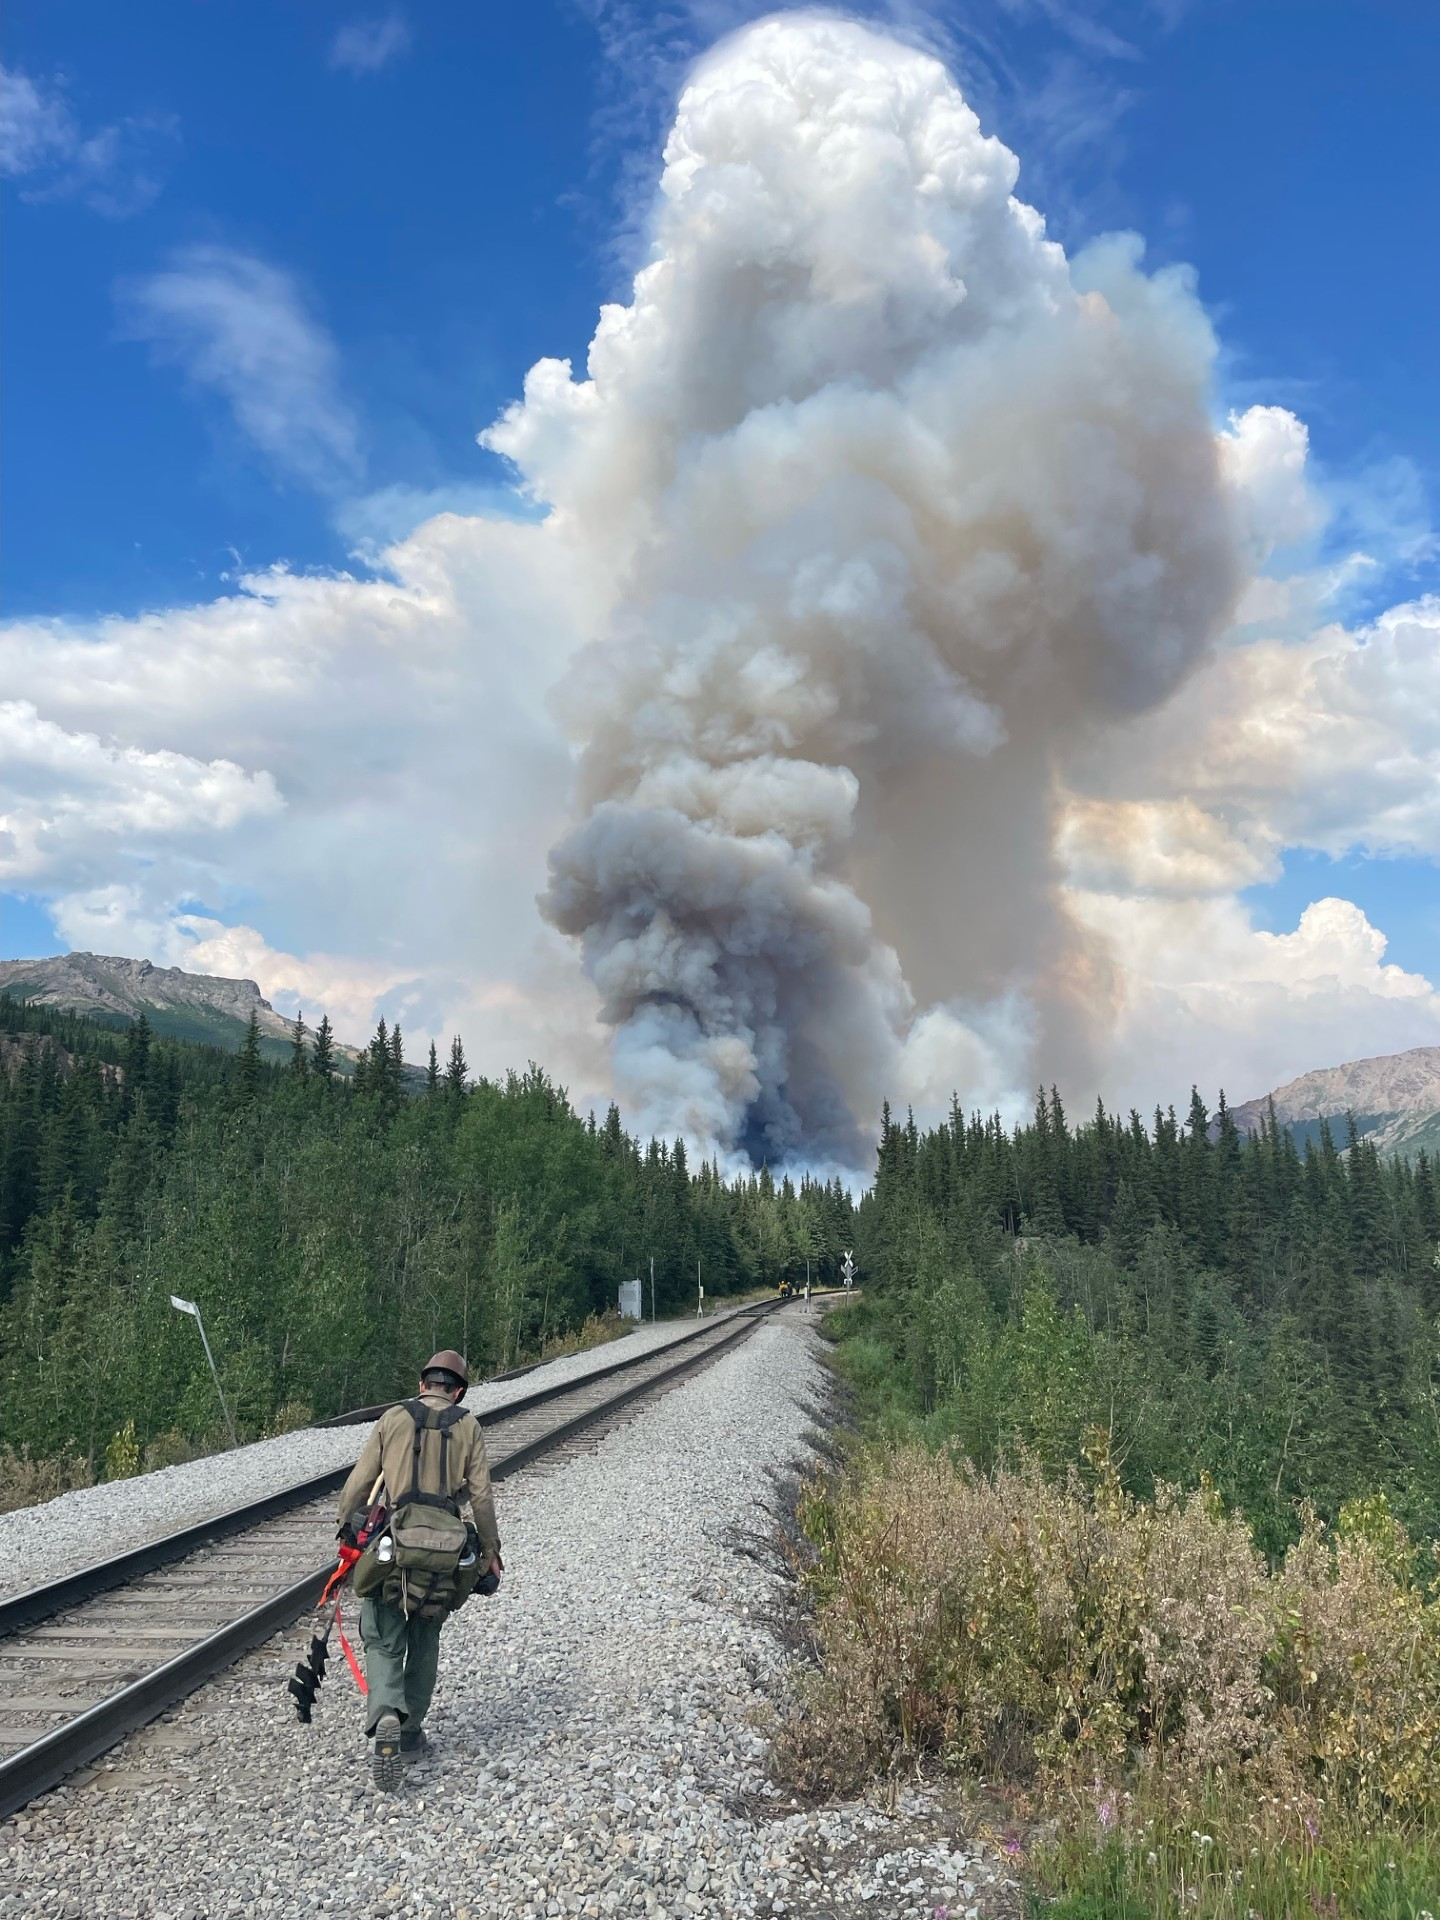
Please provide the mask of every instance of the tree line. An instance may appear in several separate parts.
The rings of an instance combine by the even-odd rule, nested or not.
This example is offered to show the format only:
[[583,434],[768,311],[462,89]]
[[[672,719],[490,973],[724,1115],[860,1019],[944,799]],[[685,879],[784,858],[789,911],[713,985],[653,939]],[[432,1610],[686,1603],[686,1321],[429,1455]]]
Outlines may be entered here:
[[1213,1116],[1197,1092],[1182,1123],[1173,1109],[1121,1119],[1103,1108],[1075,1127],[1054,1090],[1039,1095],[1031,1122],[1012,1129],[954,1108],[947,1122],[924,1131],[885,1112],[875,1182],[858,1207],[859,1258],[873,1302],[858,1360],[895,1385],[898,1417],[920,1418],[934,1437],[955,1440],[982,1465],[1027,1454],[1056,1469],[1083,1462],[1088,1437],[1103,1432],[1132,1492],[1148,1496],[1157,1478],[1192,1487],[1206,1477],[1249,1517],[1259,1543],[1276,1554],[1298,1535],[1303,1501],[1332,1519],[1345,1500],[1382,1490],[1415,1537],[1440,1533],[1440,1167],[1427,1156],[1386,1163],[1349,1122],[1340,1139],[1324,1124],[1302,1154],[1271,1112],[1257,1134],[1241,1136],[1222,1098]]
[[339,1074],[328,1020],[312,1033],[298,1021],[288,1064],[265,1061],[254,1019],[238,1054],[157,1037],[142,1017],[125,1031],[0,997],[0,1439],[44,1457],[72,1447],[94,1463],[129,1420],[141,1448],[161,1435],[211,1435],[220,1415],[193,1324],[170,1309],[171,1293],[199,1302],[241,1430],[259,1434],[287,1407],[322,1416],[410,1391],[418,1363],[439,1345],[458,1345],[484,1373],[534,1357],[546,1340],[615,1305],[620,1280],[642,1277],[647,1313],[683,1311],[702,1282],[708,1299],[811,1272],[830,1279],[853,1235],[852,1201],[841,1184],[756,1176],[727,1182],[713,1165],[689,1166],[683,1144],[628,1136],[617,1111],[583,1117],[538,1067],[495,1081],[471,1077],[459,1042],[417,1074],[405,1059],[401,1032],[382,1023],[349,1077]]
[[1414,1533],[1440,1532],[1440,1169],[1429,1158],[1385,1163],[1366,1140],[1322,1128],[1302,1153],[1273,1118],[1242,1139],[1224,1103],[1121,1119],[1102,1108],[1077,1127],[1052,1089],[1020,1127],[959,1110],[935,1128],[884,1113],[874,1183],[856,1201],[841,1183],[757,1172],[737,1181],[688,1160],[683,1142],[632,1138],[616,1110],[583,1116],[538,1067],[497,1080],[472,1077],[459,1041],[417,1069],[384,1021],[348,1076],[339,1073],[332,1032],[297,1022],[288,1063],[264,1060],[254,1021],[238,1054],[156,1036],[142,1018],[124,1030],[0,997],[0,1440],[46,1455],[74,1448],[94,1464],[129,1420],[141,1447],[163,1434],[213,1435],[219,1410],[193,1325],[169,1308],[171,1293],[199,1301],[242,1430],[261,1433],[288,1407],[325,1415],[408,1391],[417,1362],[439,1345],[460,1345],[480,1371],[502,1371],[615,1303],[619,1282],[637,1276],[661,1315],[741,1290],[805,1276],[831,1284],[852,1244],[869,1303],[846,1351],[891,1393],[896,1418],[960,1445],[983,1465],[1025,1453],[1058,1471],[1080,1461],[1098,1429],[1133,1491],[1209,1478],[1275,1553],[1296,1536],[1302,1499],[1333,1515],[1347,1498],[1383,1489]]

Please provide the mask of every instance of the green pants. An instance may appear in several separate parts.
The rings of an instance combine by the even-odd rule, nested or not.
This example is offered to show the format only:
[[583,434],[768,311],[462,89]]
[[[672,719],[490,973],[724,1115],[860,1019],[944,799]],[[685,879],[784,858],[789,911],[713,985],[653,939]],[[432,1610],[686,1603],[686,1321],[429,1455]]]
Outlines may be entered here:
[[396,1711],[402,1724],[413,1730],[421,1726],[434,1694],[442,1620],[424,1620],[413,1614],[408,1620],[400,1607],[371,1596],[363,1601],[361,1620],[368,1690],[366,1733],[371,1736],[382,1713]]

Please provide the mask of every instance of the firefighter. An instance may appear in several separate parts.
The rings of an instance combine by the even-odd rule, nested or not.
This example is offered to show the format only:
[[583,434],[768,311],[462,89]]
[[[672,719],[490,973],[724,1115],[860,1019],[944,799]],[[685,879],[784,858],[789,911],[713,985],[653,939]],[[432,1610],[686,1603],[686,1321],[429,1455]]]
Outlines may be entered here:
[[442,1622],[478,1587],[493,1592],[503,1566],[485,1447],[478,1421],[460,1406],[470,1383],[467,1361],[452,1349],[434,1354],[421,1373],[417,1398],[388,1408],[371,1432],[339,1499],[339,1540],[355,1546],[379,1480],[386,1520],[372,1530],[352,1580],[363,1601],[361,1620],[367,1684],[366,1735],[374,1740],[374,1778],[383,1790],[397,1786],[405,1763],[419,1759],[429,1747],[423,1724],[433,1694]]

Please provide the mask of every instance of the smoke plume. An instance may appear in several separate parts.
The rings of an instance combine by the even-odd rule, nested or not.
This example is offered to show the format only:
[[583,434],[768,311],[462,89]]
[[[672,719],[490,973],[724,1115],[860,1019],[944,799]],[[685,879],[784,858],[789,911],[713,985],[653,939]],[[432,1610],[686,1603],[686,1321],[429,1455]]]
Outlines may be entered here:
[[681,96],[654,211],[652,252],[627,305],[604,308],[581,381],[565,361],[541,360],[486,443],[508,456],[604,589],[602,614],[557,697],[579,752],[577,822],[553,850],[545,914],[579,943],[613,1033],[614,1078],[636,1121],[734,1156],[862,1164],[879,1099],[920,1073],[1008,1048],[1007,1068],[1073,1074],[1107,995],[1105,951],[1068,917],[1057,889],[1055,842],[1065,763],[1115,724],[1170,696],[1228,622],[1251,560],[1209,406],[1214,339],[1182,272],[1142,273],[1135,243],[1112,237],[1069,260],[1016,193],[1017,159],[982,128],[939,61],[850,21],[796,14],[749,27],[705,58]]

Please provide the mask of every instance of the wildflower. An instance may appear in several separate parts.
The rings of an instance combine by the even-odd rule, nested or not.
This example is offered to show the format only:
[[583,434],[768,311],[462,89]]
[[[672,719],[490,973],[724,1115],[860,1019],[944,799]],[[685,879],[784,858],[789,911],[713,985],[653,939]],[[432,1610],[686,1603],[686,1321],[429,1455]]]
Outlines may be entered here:
[[933,1912],[933,1920],[949,1920],[950,1910],[947,1905],[941,1904],[934,1907]]
[[1146,1866],[1153,1869],[1157,1864],[1157,1853],[1152,1850],[1147,1852],[1146,1857]]
[[1022,1844],[1019,1836],[1013,1828],[1007,1828],[1002,1836],[1001,1845],[1002,1852],[1009,1858],[1016,1858],[1022,1852]]
[[1101,1830],[1108,1833],[1115,1824],[1117,1816],[1114,1796],[1110,1795],[1101,1801],[1097,1809],[1097,1817]]
[[1311,1815],[1306,1815],[1304,1822],[1304,1828],[1312,1844],[1318,1839],[1319,1829],[1318,1824]]

